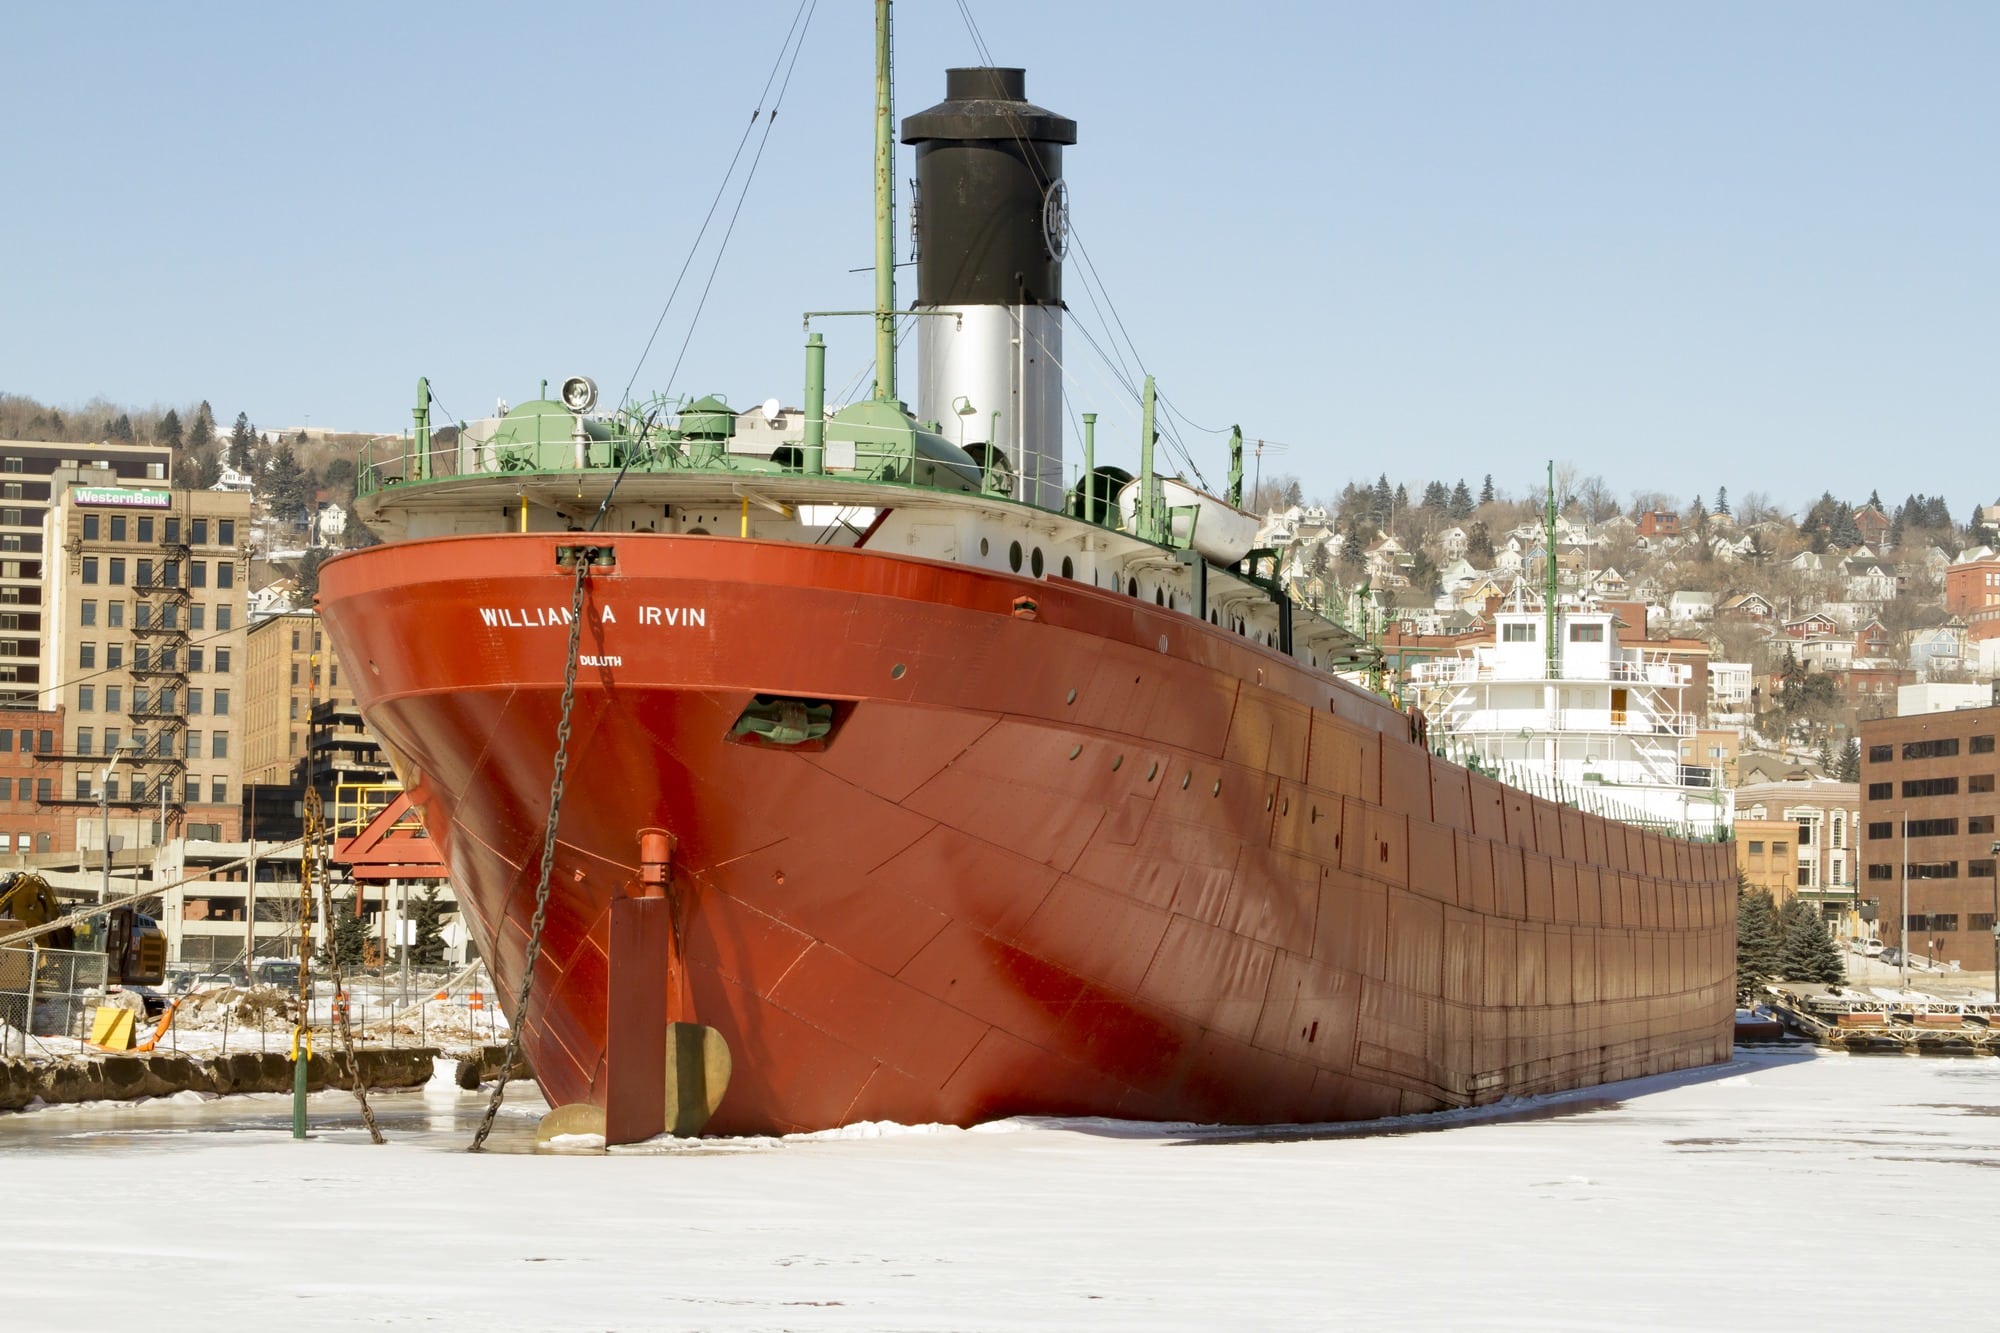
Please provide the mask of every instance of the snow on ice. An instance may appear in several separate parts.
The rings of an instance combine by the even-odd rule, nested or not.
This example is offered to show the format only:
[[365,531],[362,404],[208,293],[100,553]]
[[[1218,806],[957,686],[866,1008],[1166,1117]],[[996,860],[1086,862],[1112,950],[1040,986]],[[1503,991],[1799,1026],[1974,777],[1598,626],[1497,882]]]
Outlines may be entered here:
[[[7,1327],[68,1330],[136,1322],[159,1328],[1045,1329],[1049,1328],[1770,1329],[1919,1325],[1929,1330],[1989,1327],[1990,1309],[1958,1281],[1989,1270],[2000,1213],[2000,1060],[1838,1056],[1788,1050],[1741,1055],[1732,1065],[1461,1113],[1352,1126],[1259,1130],[1096,1121],[1006,1121],[972,1130],[871,1124],[789,1139],[664,1141],[607,1156],[460,1152],[483,1098],[439,1086],[375,1099],[391,1144],[368,1146],[346,1093],[315,1095],[313,1139],[290,1141],[286,1099],[230,1097],[198,1104],[57,1108],[0,1118],[0,1176],[10,1208]],[[542,1107],[526,1090],[511,1100],[495,1142],[520,1148]],[[1895,1256],[1920,1256],[1933,1281],[1900,1276]]]

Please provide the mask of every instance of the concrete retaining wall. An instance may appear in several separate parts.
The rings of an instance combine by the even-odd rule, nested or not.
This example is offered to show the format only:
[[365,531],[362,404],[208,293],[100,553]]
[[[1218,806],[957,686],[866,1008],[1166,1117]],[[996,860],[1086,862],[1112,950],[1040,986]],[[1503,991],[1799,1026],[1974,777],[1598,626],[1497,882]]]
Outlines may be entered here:
[[[35,1062],[0,1060],[0,1111],[19,1109],[38,1099],[50,1104],[105,1100],[129,1100],[190,1090],[213,1093],[290,1092],[295,1082],[291,1061],[281,1053],[242,1053],[209,1058],[153,1053],[141,1055]],[[368,1087],[390,1089],[420,1086],[431,1078],[435,1048],[406,1048],[357,1050],[360,1073]],[[308,1063],[309,1088],[350,1088],[344,1060],[316,1053]]]

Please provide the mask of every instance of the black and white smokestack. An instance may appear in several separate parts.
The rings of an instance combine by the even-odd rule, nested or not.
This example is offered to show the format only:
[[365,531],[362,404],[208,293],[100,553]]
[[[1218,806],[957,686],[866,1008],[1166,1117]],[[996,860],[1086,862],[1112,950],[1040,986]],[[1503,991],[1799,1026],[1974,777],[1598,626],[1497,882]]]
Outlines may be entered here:
[[1026,101],[1023,69],[979,67],[947,70],[947,100],[902,121],[902,141],[917,148],[918,308],[954,311],[961,319],[918,319],[919,360],[918,417],[942,422],[946,436],[1016,479],[1010,490],[1019,500],[1060,508],[1063,491],[1061,383],[1061,269],[1067,246],[1068,201],[1062,179],[1062,149],[1077,142],[1075,122]]

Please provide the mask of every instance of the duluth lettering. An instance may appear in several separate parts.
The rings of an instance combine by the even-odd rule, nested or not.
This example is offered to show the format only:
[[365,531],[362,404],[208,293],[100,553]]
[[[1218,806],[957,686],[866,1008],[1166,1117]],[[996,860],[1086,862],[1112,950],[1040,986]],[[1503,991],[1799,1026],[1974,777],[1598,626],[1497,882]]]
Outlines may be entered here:
[[[480,607],[477,612],[486,627],[518,629],[568,626],[571,622],[570,609],[562,606],[541,607]],[[674,628],[706,627],[706,607],[641,606],[628,612],[640,625]],[[596,607],[596,624],[618,624],[621,618],[613,606]]]

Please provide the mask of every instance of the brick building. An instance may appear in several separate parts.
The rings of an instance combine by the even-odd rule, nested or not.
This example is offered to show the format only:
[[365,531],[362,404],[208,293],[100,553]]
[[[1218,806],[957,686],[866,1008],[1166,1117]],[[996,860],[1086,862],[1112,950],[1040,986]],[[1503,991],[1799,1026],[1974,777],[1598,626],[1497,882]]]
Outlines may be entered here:
[[63,734],[63,715],[59,708],[50,712],[31,709],[0,709],[0,854],[73,850],[73,832],[50,801],[54,800],[57,771],[45,758],[56,753]]
[[2000,760],[1995,738],[2000,735],[2000,706],[1884,718],[1862,724],[1862,893],[1882,903],[1880,936],[1886,944],[1901,945],[1904,930],[1899,918],[1907,874],[1910,948],[1982,972],[1993,966],[1996,880],[1996,814],[2000,814],[2000,796],[1995,789]]

